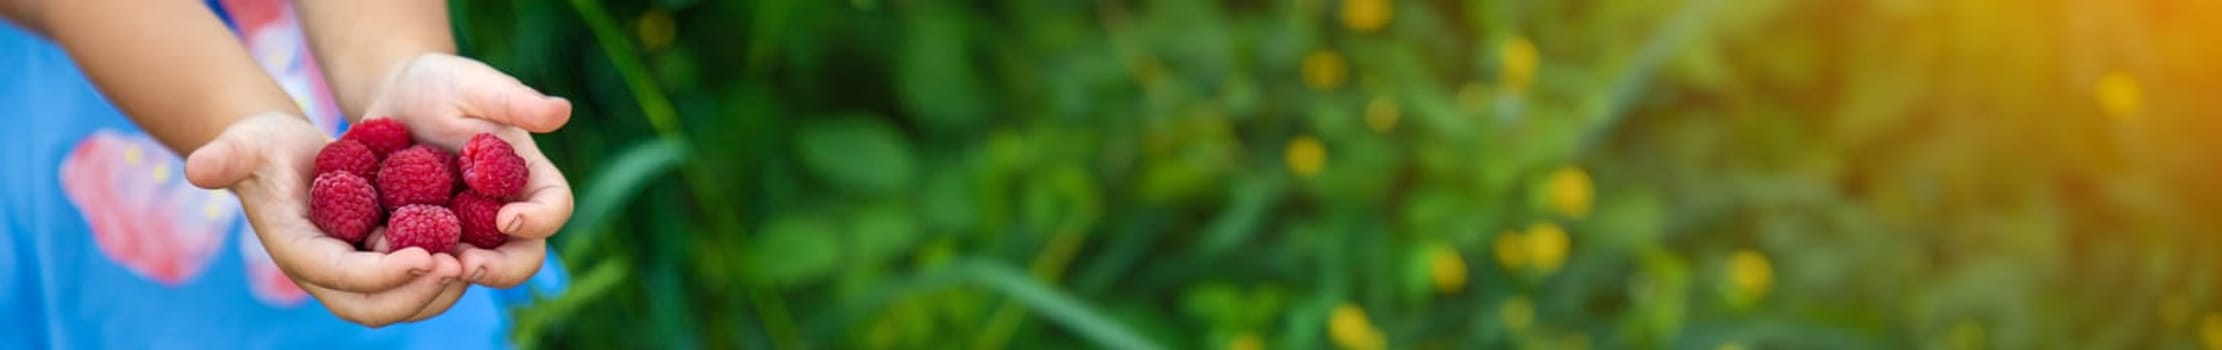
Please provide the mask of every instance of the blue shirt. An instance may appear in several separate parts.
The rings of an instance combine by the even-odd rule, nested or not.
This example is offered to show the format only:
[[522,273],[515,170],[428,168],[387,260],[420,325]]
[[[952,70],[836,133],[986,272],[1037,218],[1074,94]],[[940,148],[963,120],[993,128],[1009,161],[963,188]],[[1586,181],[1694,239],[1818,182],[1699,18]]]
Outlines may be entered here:
[[[466,349],[507,347],[507,308],[561,290],[563,270],[553,260],[525,285],[504,291],[475,285],[445,314],[422,322],[370,329],[338,319],[296,287],[272,264],[230,192],[199,189],[184,181],[182,158],[149,138],[97,92],[65,53],[50,42],[0,20],[0,92],[0,188],[0,348],[421,348]],[[248,15],[236,13],[226,16],[258,60],[303,107],[318,126],[334,134],[345,128],[304,46],[291,10],[281,8]]]

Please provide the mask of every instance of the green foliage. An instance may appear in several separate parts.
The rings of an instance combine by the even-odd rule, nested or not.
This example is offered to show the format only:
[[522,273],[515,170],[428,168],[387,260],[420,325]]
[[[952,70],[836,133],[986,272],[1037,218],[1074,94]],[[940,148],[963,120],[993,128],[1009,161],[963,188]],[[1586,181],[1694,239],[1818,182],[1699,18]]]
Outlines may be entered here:
[[2165,348],[2222,343],[2212,253],[2217,191],[2209,79],[2222,74],[2209,40],[2222,6],[2184,2],[1946,0],[1411,1],[1407,0],[597,1],[455,3],[464,51],[578,103],[572,126],[538,140],[581,189],[579,212],[555,245],[576,278],[570,289],[515,314],[520,345],[601,348],[1298,348],[1360,347],[1374,334],[1389,348]]
[[909,154],[910,146],[900,133],[880,119],[863,116],[840,116],[806,122],[795,134],[797,156],[814,177],[825,179],[833,187],[848,190],[864,196],[879,196],[910,187],[914,165]]

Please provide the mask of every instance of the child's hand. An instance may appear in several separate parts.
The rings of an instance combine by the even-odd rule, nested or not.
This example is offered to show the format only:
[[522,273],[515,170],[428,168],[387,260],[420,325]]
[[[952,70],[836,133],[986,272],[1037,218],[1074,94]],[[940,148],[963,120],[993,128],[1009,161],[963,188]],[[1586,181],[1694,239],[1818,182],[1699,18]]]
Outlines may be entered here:
[[447,254],[428,254],[422,249],[406,249],[393,253],[361,252],[342,240],[331,238],[308,220],[309,182],[316,153],[331,140],[302,117],[278,113],[265,113],[235,121],[213,140],[191,153],[185,169],[190,182],[204,188],[229,188],[239,196],[250,223],[276,265],[298,285],[341,318],[373,327],[425,318],[445,311],[461,294],[467,284],[454,282],[463,276],[460,260]]
[[471,59],[445,54],[424,54],[402,63],[371,97],[363,118],[397,118],[407,125],[418,141],[453,151],[477,133],[491,132],[512,144],[517,155],[525,159],[530,176],[517,201],[503,206],[495,218],[497,227],[511,238],[497,249],[483,249],[460,243],[457,248],[465,281],[502,288],[514,286],[531,277],[542,266],[546,253],[545,239],[563,226],[573,212],[573,195],[563,174],[547,159],[527,132],[552,132],[566,124],[572,107],[567,100],[542,94],[491,67]]

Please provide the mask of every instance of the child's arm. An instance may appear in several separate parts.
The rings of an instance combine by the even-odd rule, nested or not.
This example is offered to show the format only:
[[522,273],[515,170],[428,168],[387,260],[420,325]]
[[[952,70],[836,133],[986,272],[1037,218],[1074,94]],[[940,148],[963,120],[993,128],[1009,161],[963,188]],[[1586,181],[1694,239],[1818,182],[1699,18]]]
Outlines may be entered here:
[[65,1],[10,1],[12,9],[11,16],[45,34],[61,46],[114,105],[158,140],[183,155],[208,142],[233,120],[259,113],[301,114],[299,109],[275,82],[268,78],[215,15],[199,2],[170,0],[160,1],[73,0]]
[[276,263],[305,290],[313,294],[338,317],[375,326],[405,320],[425,310],[462,272],[457,258],[411,250],[389,254],[356,251],[345,242],[328,238],[306,219],[308,176],[315,152],[330,139],[308,123],[292,100],[264,73],[211,11],[198,1],[65,0],[61,1],[13,0],[0,2],[0,14],[56,41],[109,100],[156,139],[178,153],[191,153],[185,169],[189,181],[206,188],[228,188],[238,195],[253,228]]
[[321,0],[296,2],[312,45],[329,83],[347,113],[355,118],[402,118],[419,140],[453,149],[475,134],[489,131],[510,142],[527,162],[530,177],[518,201],[503,206],[496,218],[497,228],[511,237],[498,249],[480,249],[465,245],[458,250],[466,281],[497,287],[512,287],[530,278],[543,265],[546,255],[545,238],[555,233],[570,217],[573,207],[572,193],[562,173],[544,155],[527,132],[552,132],[567,122],[572,105],[565,99],[544,95],[501,72],[477,61],[452,55],[455,49],[444,2],[424,0]]

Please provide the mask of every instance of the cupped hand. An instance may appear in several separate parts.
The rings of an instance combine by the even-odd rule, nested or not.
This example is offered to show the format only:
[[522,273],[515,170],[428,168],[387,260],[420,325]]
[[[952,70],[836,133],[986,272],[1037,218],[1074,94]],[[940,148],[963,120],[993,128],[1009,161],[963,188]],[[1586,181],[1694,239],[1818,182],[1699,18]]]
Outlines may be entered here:
[[546,238],[560,229],[573,213],[573,194],[563,174],[546,158],[529,134],[551,132],[560,128],[569,120],[571,105],[566,99],[544,95],[494,68],[474,60],[446,54],[423,54],[397,66],[371,98],[363,117],[367,118],[395,118],[408,126],[415,140],[453,151],[478,133],[491,133],[510,143],[527,165],[529,179],[516,197],[497,212],[496,227],[510,238],[497,249],[483,249],[463,243],[456,246],[465,281],[502,288],[518,285],[538,271],[546,257]]
[[302,117],[279,113],[265,113],[234,121],[218,137],[196,150],[187,158],[186,175],[195,186],[213,189],[231,189],[241,201],[250,225],[276,265],[300,288],[313,295],[334,314],[349,321],[376,327],[442,313],[454,302],[447,291],[460,295],[463,266],[459,259],[446,253],[430,254],[417,247],[389,253],[357,251],[350,243],[326,235],[309,220],[309,185],[315,154],[331,140]]

